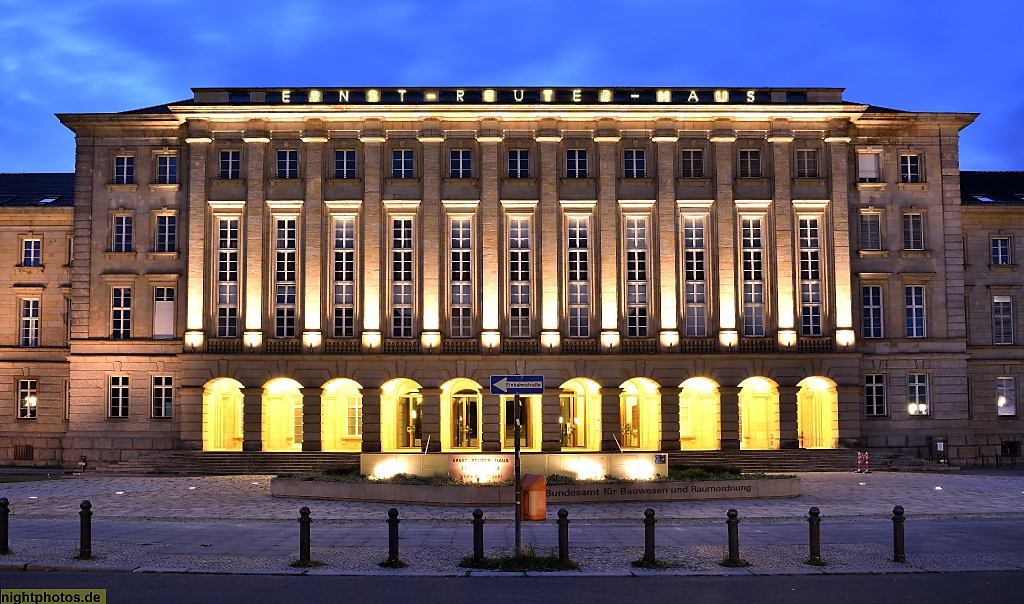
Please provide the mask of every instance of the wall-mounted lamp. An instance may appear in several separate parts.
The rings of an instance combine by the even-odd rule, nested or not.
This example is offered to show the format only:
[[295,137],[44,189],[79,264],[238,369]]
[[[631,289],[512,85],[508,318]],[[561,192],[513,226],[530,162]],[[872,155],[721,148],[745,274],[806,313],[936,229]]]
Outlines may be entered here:
[[731,351],[735,349],[738,344],[738,333],[734,330],[722,330],[719,334],[720,343],[726,350]]
[[500,332],[496,331],[483,331],[481,334],[481,343],[488,352],[495,350],[500,345]]
[[253,331],[254,332],[245,332],[243,335],[243,342],[250,352],[254,352],[256,348],[260,347],[262,342],[262,333]]
[[556,331],[545,331],[541,333],[541,345],[546,348],[547,348],[549,353],[560,344],[560,334]]
[[440,332],[434,331],[426,331],[421,334],[421,343],[428,351],[432,351],[440,346],[441,342],[441,336]]
[[853,329],[840,329],[836,331],[836,340],[837,344],[845,349],[848,349],[854,345],[855,341],[855,334]]
[[380,346],[381,340],[381,333],[378,331],[367,331],[362,333],[362,341],[363,345],[368,351],[373,352],[376,348]]
[[202,347],[204,339],[204,334],[200,331],[186,331],[184,335],[184,344],[190,348],[190,352],[194,353],[196,349]]
[[619,345],[620,339],[619,333],[616,331],[605,331],[601,333],[600,339],[602,348],[607,352],[612,352]]
[[778,340],[780,345],[785,348],[790,348],[796,345],[797,341],[797,335],[795,330],[779,330],[778,335]]

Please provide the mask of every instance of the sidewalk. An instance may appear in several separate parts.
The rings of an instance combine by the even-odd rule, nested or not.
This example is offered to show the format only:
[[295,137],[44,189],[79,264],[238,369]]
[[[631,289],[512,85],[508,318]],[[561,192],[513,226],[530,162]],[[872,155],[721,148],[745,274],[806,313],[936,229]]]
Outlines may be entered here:
[[[174,478],[97,476],[0,485],[0,495],[10,499],[10,544],[13,554],[0,557],[0,569],[113,569],[141,572],[228,572],[232,573],[466,575],[457,562],[472,551],[471,507],[419,506],[271,498],[268,476]],[[795,574],[996,570],[1024,570],[1024,476],[879,473],[867,475],[851,473],[801,474],[803,495],[794,499],[657,503],[657,558],[674,566],[665,570],[635,570],[629,563],[643,556],[643,504],[587,504],[570,507],[570,557],[580,564],[580,574]],[[509,555],[513,540],[512,507],[485,508],[485,550],[488,556]],[[312,509],[312,557],[326,566],[308,570],[289,567],[298,556],[298,508],[306,504]],[[740,570],[719,566],[726,552],[725,510],[739,510],[741,556],[752,565]],[[383,571],[377,564],[387,557],[386,509],[400,509],[400,553],[408,568]],[[524,542],[546,553],[557,546],[554,508],[548,508],[548,521],[523,523]],[[811,505],[822,509],[822,554],[827,566],[806,566],[808,529],[804,514]],[[75,561],[79,526],[78,513],[82,498],[93,502],[93,560]],[[895,503],[906,507],[907,564],[893,563],[891,508]]]

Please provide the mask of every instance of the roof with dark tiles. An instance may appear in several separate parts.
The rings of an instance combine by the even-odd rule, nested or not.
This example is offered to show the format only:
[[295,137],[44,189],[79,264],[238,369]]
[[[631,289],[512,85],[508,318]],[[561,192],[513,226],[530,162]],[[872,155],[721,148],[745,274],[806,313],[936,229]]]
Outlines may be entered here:
[[961,201],[962,205],[1024,205],[1024,171],[961,171],[960,175]]
[[50,207],[72,206],[74,197],[74,173],[9,173],[0,175],[0,208],[45,206]]

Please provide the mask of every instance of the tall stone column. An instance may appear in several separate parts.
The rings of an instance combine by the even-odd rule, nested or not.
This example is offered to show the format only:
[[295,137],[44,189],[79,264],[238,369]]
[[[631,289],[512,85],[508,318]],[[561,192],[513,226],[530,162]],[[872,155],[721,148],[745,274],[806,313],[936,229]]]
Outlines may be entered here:
[[721,450],[740,450],[739,427],[739,394],[741,389],[737,387],[724,387],[719,387],[721,419]]
[[482,132],[477,138],[480,150],[480,217],[479,236],[474,238],[474,246],[478,241],[481,251],[481,290],[482,294],[481,323],[482,330],[486,332],[498,332],[500,324],[500,297],[501,237],[499,201],[500,193],[500,177],[502,173],[502,164],[499,153],[501,138],[500,131],[495,130],[491,132]]
[[243,396],[243,451],[263,451],[262,424],[262,407],[263,389],[259,387],[246,387],[241,389]]
[[795,449],[800,447],[798,404],[797,399],[800,388],[796,386],[779,386],[779,422],[779,449]]
[[203,449],[203,398],[204,388],[200,386],[178,386],[179,411],[178,416],[180,424],[180,431],[182,448],[186,450],[193,450],[198,451]]
[[539,260],[539,274],[536,278],[539,307],[541,316],[542,339],[548,339],[544,346],[557,351],[550,343],[559,341],[560,316],[559,243],[561,227],[561,213],[558,201],[558,181],[562,172],[559,148],[560,136],[554,131],[550,133],[543,132],[537,136],[540,152],[540,165],[538,174],[540,182],[539,211],[536,216],[536,220],[539,224],[539,245],[534,247],[534,254]]
[[246,145],[247,187],[244,232],[245,260],[244,339],[247,349],[261,350],[263,343],[263,294],[264,280],[263,246],[265,222],[265,151],[270,139],[264,131],[248,131],[243,139]]
[[[733,131],[722,124],[722,128],[717,127],[710,139],[712,143],[715,163],[715,198],[716,232],[714,236],[717,240],[717,271],[712,270],[712,274],[717,273],[717,279],[719,327],[719,339],[721,344],[728,348],[735,346],[738,338],[736,284],[736,251],[735,214],[733,184],[735,145],[736,137]],[[723,430],[723,449],[726,448],[726,438]]]
[[186,214],[188,239],[186,244],[187,262],[186,284],[187,290],[179,299],[184,298],[186,302],[186,332],[186,342],[198,342],[204,340],[205,268],[207,254],[206,245],[207,240],[206,234],[207,194],[206,190],[208,153],[212,139],[207,134],[187,137],[185,142],[189,145],[188,156],[188,206]]
[[[851,139],[843,132],[824,138],[828,145],[831,161],[831,198],[830,203],[833,256],[835,260],[834,272],[835,290],[835,318],[836,340],[840,345],[848,346],[854,343],[853,316],[852,306],[853,302],[850,250],[848,145]],[[956,244],[961,245],[960,235],[956,235]],[[959,300],[951,303],[963,304],[962,295]]]
[[324,248],[323,244],[324,224],[323,190],[324,158],[325,145],[327,138],[321,130],[322,125],[318,123],[308,124],[307,130],[302,137],[303,147],[302,151],[306,162],[305,179],[305,201],[303,205],[304,247],[303,263],[304,269],[302,324],[303,324],[303,344],[302,348],[304,352],[316,352],[322,350],[324,301],[323,281]]
[[422,397],[421,411],[421,431],[422,441],[425,445],[429,436],[429,452],[436,452],[441,451],[441,430],[450,430],[450,426],[441,426],[441,388],[421,388],[420,393]]
[[447,172],[441,155],[444,138],[440,134],[438,129],[431,128],[421,131],[419,138],[422,148],[423,161],[422,186],[421,224],[419,242],[422,249],[422,276],[420,289],[422,304],[422,317],[421,332],[425,351],[428,340],[432,342],[440,335],[442,276],[442,257],[447,228],[443,221],[441,209],[441,193],[442,179]]
[[681,389],[677,387],[663,387],[659,389],[661,400],[661,451],[680,451],[680,412],[679,397]]
[[481,425],[481,432],[480,436],[481,450],[485,452],[500,452],[502,447],[501,437],[503,418],[503,411],[500,396],[483,393],[481,397],[481,407],[480,411]]
[[560,397],[562,390],[558,388],[545,388],[541,404],[541,410],[542,430],[540,448],[542,452],[556,452],[561,450],[561,437],[558,419],[560,415]]
[[381,388],[364,388],[361,390],[363,422],[362,428],[361,451],[367,453],[376,453],[381,451]]
[[367,128],[361,133],[360,140],[363,146],[364,170],[364,187],[362,237],[362,298],[363,302],[362,321],[362,345],[364,351],[379,352],[381,347],[381,296],[382,280],[381,263],[386,250],[382,248],[382,229],[383,225],[382,208],[383,144],[386,140],[378,124],[368,124]]
[[612,346],[603,345],[599,348],[605,352],[612,352],[618,349],[620,338],[619,321],[619,272],[618,250],[620,239],[619,223],[620,214],[617,195],[618,154],[619,135],[595,136],[598,148],[599,168],[596,240],[596,252],[591,264],[596,267],[600,281],[598,289],[596,316],[600,318],[600,329],[604,342],[616,344]]
[[[664,351],[677,351],[680,337],[678,329],[679,305],[679,288],[677,282],[679,234],[679,213],[676,206],[675,169],[676,143],[678,139],[676,135],[660,134],[652,138],[657,149],[657,174],[658,184],[657,207],[657,227],[653,230],[657,232],[658,250],[658,272],[661,292],[653,298],[660,304],[660,327],[659,348]],[[674,441],[678,449],[678,436]]]
[[322,451],[321,431],[322,421],[322,388],[301,388],[300,392],[303,398],[302,416],[303,420],[302,439],[302,451]]
[[793,134],[787,129],[789,124],[784,122],[779,124],[773,124],[773,131],[768,138],[773,156],[774,176],[773,201],[774,231],[777,297],[776,310],[779,343],[784,346],[792,345],[796,340],[796,319],[797,309],[794,267],[794,239],[799,235],[794,231],[792,201],[792,174],[791,165]]

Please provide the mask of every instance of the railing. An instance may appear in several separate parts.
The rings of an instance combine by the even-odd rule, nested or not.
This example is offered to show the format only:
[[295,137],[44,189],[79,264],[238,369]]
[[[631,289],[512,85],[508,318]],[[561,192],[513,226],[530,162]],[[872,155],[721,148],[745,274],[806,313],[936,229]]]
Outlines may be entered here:
[[478,340],[474,339],[450,339],[443,342],[442,352],[445,354],[475,354],[479,353],[480,344]]
[[797,345],[798,352],[831,352],[834,350],[833,339],[829,337],[825,337],[823,338],[799,338]]
[[383,354],[420,354],[420,341],[417,339],[389,339],[383,341]]
[[652,354],[657,353],[658,349],[656,340],[652,339],[623,339],[621,342],[621,352],[624,354]]
[[327,354],[357,354],[361,352],[361,345],[359,340],[355,339],[345,339],[341,340],[326,340],[324,344],[324,352]]
[[716,353],[718,349],[717,341],[712,338],[702,338],[696,339],[693,338],[689,339],[682,339],[680,342],[680,353],[701,354]]
[[564,354],[574,354],[578,355],[591,354],[598,354],[598,341],[591,339],[566,339],[561,341],[561,352]]
[[270,339],[266,341],[266,352],[272,354],[295,354],[300,352],[300,341],[291,339],[287,340]]
[[539,351],[539,341],[536,339],[506,339],[502,341],[502,352],[506,354],[537,354]]
[[768,353],[776,351],[776,341],[771,338],[758,338],[756,339],[742,339],[739,343],[739,351],[746,353]]
[[242,352],[243,342],[239,339],[211,339],[206,341],[206,352],[216,354],[233,354]]

